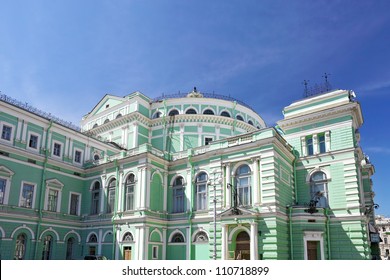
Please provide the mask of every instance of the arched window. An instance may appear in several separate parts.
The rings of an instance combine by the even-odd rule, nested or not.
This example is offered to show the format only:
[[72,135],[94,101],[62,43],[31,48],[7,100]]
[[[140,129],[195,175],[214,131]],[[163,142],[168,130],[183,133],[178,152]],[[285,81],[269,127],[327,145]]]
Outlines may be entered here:
[[251,119],[250,121],[249,119],[248,124],[249,124],[253,126],[254,125]]
[[22,260],[25,258],[26,246],[26,238],[25,234],[19,234],[16,240],[14,256],[14,259],[18,260]]
[[73,258],[73,252],[75,241],[73,237],[72,237],[68,239],[67,242],[66,259],[67,260],[72,260]]
[[111,120],[108,119],[107,118],[104,122],[105,125],[107,123]]
[[49,235],[45,237],[43,242],[42,259],[43,260],[50,260],[51,258],[52,249],[53,239],[51,235]]
[[205,243],[209,241],[208,238],[207,234],[205,232],[201,231],[199,232],[195,235],[194,242],[200,243],[204,242]]
[[184,243],[185,241],[183,235],[180,233],[175,233],[172,238],[171,241],[173,243]]
[[93,186],[91,194],[91,214],[94,215],[99,213],[100,199],[100,182],[98,181],[96,181]]
[[183,185],[184,179],[180,176],[176,178],[173,184],[173,213],[180,213],[184,212],[184,189]]
[[94,160],[96,161],[100,159],[99,155],[97,154],[94,155]]
[[107,204],[107,213],[112,213],[114,212],[115,198],[116,183],[116,179],[112,179],[109,184],[108,187]]
[[240,205],[247,206],[251,204],[251,185],[250,187],[251,179],[251,171],[248,165],[242,165],[237,169],[236,174],[236,179],[237,201],[238,205]]
[[214,113],[211,109],[207,109],[205,110],[204,110],[203,114],[206,115],[214,115]]
[[125,211],[134,210],[134,200],[135,182],[135,175],[133,174],[129,174],[125,182]]
[[88,243],[97,243],[97,238],[96,234],[91,234],[88,240]]
[[119,118],[123,116],[122,115],[120,112],[116,117],[117,120]]
[[321,208],[326,207],[328,206],[327,181],[328,181],[325,173],[321,171],[316,171],[318,172],[313,173],[310,178],[310,196],[312,200],[316,201],[316,206]]
[[176,109],[172,109],[169,113],[168,115],[171,116],[179,115],[179,111]]
[[158,111],[154,113],[152,117],[152,119],[156,119],[161,117],[162,113],[159,111]]
[[97,128],[98,126],[98,124],[96,122],[93,126],[93,128]]
[[134,240],[133,235],[129,232],[127,232],[123,237],[122,242],[128,243],[133,242],[134,242]]
[[226,111],[222,111],[220,115],[224,117],[229,117],[230,118],[231,117],[230,113]]
[[186,113],[187,114],[197,114],[196,110],[192,108],[191,108],[187,110]]
[[206,173],[205,172],[201,172],[196,178],[196,210],[206,210],[207,208],[207,183],[208,177]]
[[243,117],[241,115],[237,115],[236,118],[237,120],[244,121]]

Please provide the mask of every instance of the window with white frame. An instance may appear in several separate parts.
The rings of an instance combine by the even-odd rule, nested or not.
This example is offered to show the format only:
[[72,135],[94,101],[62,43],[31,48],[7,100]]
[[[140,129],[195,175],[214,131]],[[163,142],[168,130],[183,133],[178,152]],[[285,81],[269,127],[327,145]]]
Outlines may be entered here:
[[135,178],[134,174],[129,174],[126,179],[125,184],[125,211],[127,211],[134,210],[135,206],[134,204],[134,200],[135,196],[134,197],[135,191]]
[[180,213],[184,212],[184,185],[183,187],[184,179],[180,176],[176,178],[173,185],[173,213]]
[[14,132],[14,126],[6,123],[2,123],[1,126],[1,140],[7,141],[10,142],[12,141]]
[[200,231],[195,235],[194,242],[199,243],[207,243],[209,241],[208,238],[207,234],[203,231]]
[[53,243],[53,237],[50,235],[49,235],[45,237],[43,242],[42,259],[43,260],[49,260],[51,259]]
[[326,132],[310,135],[301,138],[302,152],[303,156],[310,156],[324,153],[329,152],[330,148],[330,131],[326,131]]
[[48,191],[47,206],[46,210],[49,211],[53,212],[57,212],[58,201],[59,195],[59,191],[56,189],[49,188]]
[[62,144],[58,142],[54,142],[53,145],[53,156],[60,157],[62,156]]
[[114,212],[115,200],[116,181],[116,179],[112,179],[109,184],[108,187],[107,204],[107,213],[112,213]]
[[39,144],[39,140],[40,140],[39,136],[35,134],[29,133],[28,148],[36,150],[38,150]]
[[179,232],[175,233],[172,237],[171,242],[174,243],[184,243],[185,241],[184,236],[180,233]]
[[201,172],[203,173],[198,174],[195,181],[196,181],[196,210],[206,210],[207,208],[207,183],[208,177],[206,173],[205,172]]
[[6,179],[0,178],[0,204],[4,204],[5,202],[5,193],[6,189],[7,181]]
[[74,154],[74,162],[77,164],[81,164],[82,162],[82,156],[83,154],[81,150],[75,149]]
[[125,233],[122,239],[122,242],[126,243],[130,243],[134,242],[134,239],[132,233],[128,232],[126,233]]
[[100,183],[101,182],[98,181],[94,182],[91,193],[91,214],[94,215],[98,214],[99,213],[100,201]]
[[80,215],[80,211],[81,195],[77,193],[70,193],[70,197],[69,214],[72,215]]
[[25,234],[19,234],[16,240],[15,246],[14,257],[15,260],[23,260],[25,257],[26,247],[27,239]]
[[236,172],[236,186],[237,196],[238,202],[237,200],[238,205],[247,206],[251,205],[251,171],[248,165],[244,164],[239,167]]
[[328,181],[327,177],[325,173],[321,171],[316,171],[318,172],[313,173],[310,178],[310,194],[311,200],[316,201],[316,205],[317,207],[321,207],[323,208],[328,207],[328,186],[327,188]]
[[19,206],[22,207],[29,208],[33,208],[34,206],[34,193],[35,185],[30,183],[23,182],[22,185],[21,193],[20,197]]
[[315,231],[304,231],[304,259],[307,260],[323,260],[324,258],[323,241],[323,232]]

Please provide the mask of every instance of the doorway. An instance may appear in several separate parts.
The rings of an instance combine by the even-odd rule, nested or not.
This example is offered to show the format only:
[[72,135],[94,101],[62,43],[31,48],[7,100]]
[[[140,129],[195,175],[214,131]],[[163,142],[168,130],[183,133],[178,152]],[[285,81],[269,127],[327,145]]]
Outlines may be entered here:
[[131,260],[132,258],[132,250],[131,246],[125,246],[123,249],[123,259],[126,260]]
[[237,235],[236,240],[235,259],[238,260],[250,260],[250,237],[248,233],[244,231],[242,231]]

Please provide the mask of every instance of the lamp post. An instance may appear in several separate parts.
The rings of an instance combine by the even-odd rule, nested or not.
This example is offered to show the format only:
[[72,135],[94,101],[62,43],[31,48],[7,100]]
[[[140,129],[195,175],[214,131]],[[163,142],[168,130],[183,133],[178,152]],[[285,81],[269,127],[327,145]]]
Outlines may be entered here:
[[215,171],[211,174],[213,174],[213,179],[210,179],[208,183],[208,185],[212,185],[213,187],[213,192],[214,196],[213,203],[213,220],[214,232],[213,236],[214,240],[213,249],[213,259],[216,260],[217,258],[217,251],[216,238],[217,240],[216,231],[216,227],[217,207],[216,188],[217,184],[221,184],[222,182],[222,178],[216,178],[216,173]]

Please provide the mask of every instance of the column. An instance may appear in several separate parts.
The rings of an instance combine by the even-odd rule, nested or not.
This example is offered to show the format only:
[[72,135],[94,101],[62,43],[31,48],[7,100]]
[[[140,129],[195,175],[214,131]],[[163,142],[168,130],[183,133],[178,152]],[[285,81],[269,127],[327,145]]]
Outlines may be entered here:
[[147,209],[151,208],[150,207],[150,176],[151,176],[150,172],[150,168],[146,167],[144,172],[145,172],[144,176],[145,180],[144,179],[145,185],[145,204],[144,204]]
[[191,243],[191,234],[190,227],[186,227],[186,260],[190,260],[190,256],[191,250],[190,251]]
[[167,200],[168,186],[169,188],[168,183],[168,173],[166,172],[164,172],[163,177],[163,188],[164,192],[163,203],[163,211],[166,212],[167,212]]
[[258,204],[259,206],[259,170],[258,166],[259,158],[254,158],[253,161],[253,168],[254,172],[253,181],[253,191],[252,189],[253,197],[253,205],[257,206]]
[[144,226],[140,226],[139,229],[138,234],[139,232],[139,236],[138,241],[139,239],[138,246],[138,260],[145,260],[145,230]]
[[117,205],[117,212],[122,212],[123,210],[123,191],[124,185],[123,174],[123,170],[122,167],[119,171],[119,178],[117,178],[118,182],[118,194],[116,203]]
[[138,177],[137,184],[137,189],[136,187],[137,194],[137,198],[139,198],[135,201],[138,201],[137,205],[135,205],[135,209],[139,208],[138,209],[142,208],[143,192],[143,173],[143,169],[144,168],[140,167],[138,169],[138,174],[137,179]]
[[133,122],[133,148],[137,147],[138,145],[138,124],[137,122]]
[[106,175],[103,175],[102,178],[102,185],[101,187],[99,201],[100,199],[100,209],[99,213],[103,213],[104,211],[104,197],[106,197],[105,193],[107,188],[106,187]]
[[22,136],[21,141],[22,143],[26,143],[26,139],[27,129],[28,122],[26,121],[24,121],[23,124]]
[[222,252],[221,259],[223,260],[227,260],[228,258],[227,254],[228,250],[228,225],[226,224],[222,224]]
[[100,255],[102,252],[102,240],[103,238],[102,233],[102,229],[99,229],[98,234],[98,254]]
[[20,139],[21,137],[21,133],[23,125],[23,121],[24,120],[20,119],[19,118],[18,123],[16,135],[16,140],[18,141],[22,140]]
[[230,163],[226,163],[226,187],[227,191],[226,198],[226,207],[228,208],[232,207],[231,206],[232,190],[233,186],[228,187],[227,185],[231,183],[231,178]]
[[325,146],[326,152],[329,152],[331,150],[330,147],[330,131],[326,131],[325,134]]
[[303,156],[307,156],[307,150],[306,143],[306,139],[303,135],[301,138],[301,141],[302,151],[301,151]]
[[119,229],[115,229],[116,241],[116,246],[115,244],[116,248],[115,255],[115,260],[118,260],[119,258],[120,248],[119,244],[120,240],[120,233]]
[[318,144],[318,139],[317,134],[315,134],[312,136],[313,142],[313,153],[314,155],[319,153]]
[[187,204],[186,207],[187,211],[190,211],[192,206],[192,182],[191,173],[191,169],[189,169],[188,171],[187,169],[187,174],[185,190]]
[[250,259],[253,260],[257,260],[258,258],[258,237],[257,233],[258,229],[258,225],[257,222],[253,222],[249,225],[251,225],[251,231],[250,229],[251,234],[250,239]]
[[183,151],[184,149],[184,125],[182,124],[180,124],[180,151]]
[[145,231],[144,235],[145,233],[144,241],[145,245],[144,246],[144,260],[148,260],[149,258],[148,254],[149,244],[149,236],[150,228],[147,226],[145,226]]
[[69,144],[70,138],[68,137],[66,137],[65,147],[64,152],[64,156],[65,158],[69,158]]

